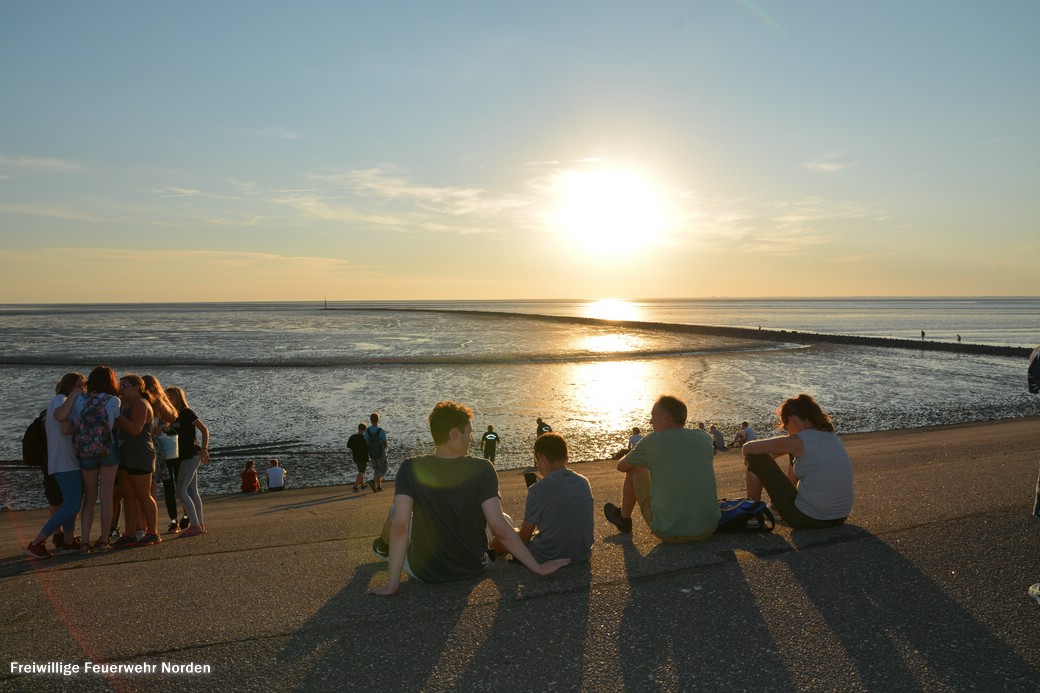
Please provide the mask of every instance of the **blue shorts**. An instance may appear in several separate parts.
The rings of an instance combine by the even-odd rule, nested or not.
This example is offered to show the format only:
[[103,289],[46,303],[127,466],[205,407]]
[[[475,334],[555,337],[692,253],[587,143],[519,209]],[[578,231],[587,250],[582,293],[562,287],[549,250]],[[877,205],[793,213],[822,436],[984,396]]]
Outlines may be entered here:
[[109,467],[118,466],[118,457],[114,452],[107,456],[99,458],[77,458],[81,470],[96,470],[102,467]]

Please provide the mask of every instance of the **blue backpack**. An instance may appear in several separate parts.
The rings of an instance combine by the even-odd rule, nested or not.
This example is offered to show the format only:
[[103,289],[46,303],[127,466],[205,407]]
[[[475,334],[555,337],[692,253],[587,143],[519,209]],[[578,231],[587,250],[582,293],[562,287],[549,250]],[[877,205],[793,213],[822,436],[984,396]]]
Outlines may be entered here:
[[730,500],[724,499],[719,502],[719,507],[721,515],[716,532],[750,533],[763,532],[771,532],[775,526],[775,519],[765,502],[746,499],[740,499]]
[[377,426],[373,425],[367,428],[364,435],[369,447],[369,456],[373,459],[381,459],[384,455],[383,435],[383,430]]
[[105,394],[87,396],[81,412],[75,424],[73,437],[75,454],[80,458],[98,459],[106,457],[112,453],[112,433],[108,420],[106,406],[111,396]]

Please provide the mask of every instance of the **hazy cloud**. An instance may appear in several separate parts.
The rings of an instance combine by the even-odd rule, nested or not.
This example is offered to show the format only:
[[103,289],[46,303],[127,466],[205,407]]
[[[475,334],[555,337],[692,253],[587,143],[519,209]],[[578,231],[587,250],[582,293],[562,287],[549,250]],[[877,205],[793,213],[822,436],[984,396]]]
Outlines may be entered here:
[[36,170],[56,172],[68,172],[81,170],[82,166],[76,162],[56,158],[40,157],[12,157],[0,154],[0,166],[29,170]]

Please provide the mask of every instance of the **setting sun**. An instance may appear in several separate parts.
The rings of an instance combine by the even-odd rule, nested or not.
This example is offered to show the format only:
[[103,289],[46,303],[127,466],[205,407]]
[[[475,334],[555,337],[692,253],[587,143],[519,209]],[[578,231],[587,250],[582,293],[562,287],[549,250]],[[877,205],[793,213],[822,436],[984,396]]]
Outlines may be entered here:
[[658,189],[642,176],[618,169],[599,169],[590,171],[569,171],[560,175],[553,186],[559,201],[549,216],[550,223],[564,235],[588,250],[601,254],[619,253],[636,246],[642,246],[658,237],[665,228],[667,218],[663,197]]

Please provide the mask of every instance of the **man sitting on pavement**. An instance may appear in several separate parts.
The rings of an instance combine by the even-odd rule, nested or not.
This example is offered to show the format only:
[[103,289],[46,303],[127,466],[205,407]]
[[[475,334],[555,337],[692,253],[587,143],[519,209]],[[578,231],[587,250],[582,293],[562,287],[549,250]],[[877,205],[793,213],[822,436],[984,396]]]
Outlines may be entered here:
[[605,517],[623,533],[632,532],[631,516],[636,504],[653,534],[664,542],[677,543],[706,539],[714,533],[720,517],[714,468],[712,439],[705,430],[684,428],[687,415],[687,406],[676,397],[666,395],[659,398],[652,408],[650,420],[654,432],[648,435],[627,455],[618,462],[617,469],[625,474],[621,508],[609,502],[604,507]]
[[445,582],[479,576],[485,571],[488,561],[488,539],[485,529],[490,529],[498,540],[515,558],[539,575],[548,575],[571,561],[567,558],[538,563],[503,514],[498,495],[498,479],[491,462],[466,455],[472,443],[472,409],[454,402],[444,401],[435,406],[428,420],[435,445],[434,454],[405,459],[397,473],[394,501],[380,537],[373,542],[373,551],[389,563],[389,578],[385,585],[368,589],[372,595],[389,596],[398,592],[402,569],[419,582]]

